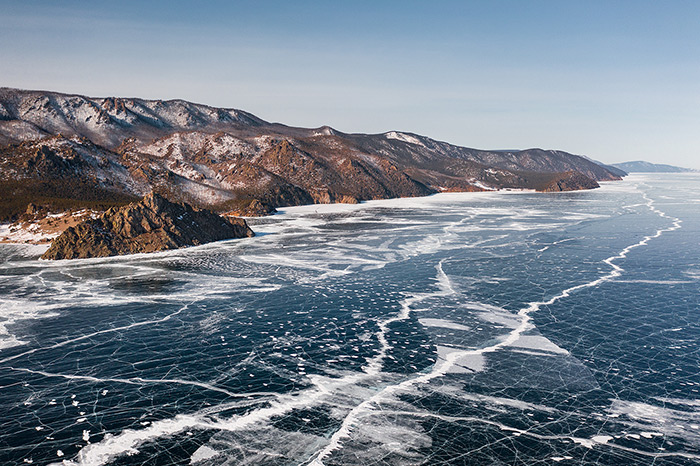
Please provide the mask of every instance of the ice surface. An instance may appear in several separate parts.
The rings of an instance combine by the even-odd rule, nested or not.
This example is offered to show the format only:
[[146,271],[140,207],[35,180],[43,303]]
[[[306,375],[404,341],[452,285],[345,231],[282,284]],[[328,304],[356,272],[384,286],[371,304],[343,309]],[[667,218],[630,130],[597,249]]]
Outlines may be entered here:
[[595,191],[566,194],[556,201],[531,192],[442,194],[423,198],[288,208],[275,216],[250,220],[258,237],[148,255],[57,263],[39,262],[31,251],[12,245],[1,245],[0,320],[7,344],[0,352],[0,405],[9,418],[0,432],[8,448],[0,452],[3,464],[195,464],[483,464],[696,464],[700,459],[700,388],[697,331],[698,263],[696,206],[686,206],[676,182],[632,177]]

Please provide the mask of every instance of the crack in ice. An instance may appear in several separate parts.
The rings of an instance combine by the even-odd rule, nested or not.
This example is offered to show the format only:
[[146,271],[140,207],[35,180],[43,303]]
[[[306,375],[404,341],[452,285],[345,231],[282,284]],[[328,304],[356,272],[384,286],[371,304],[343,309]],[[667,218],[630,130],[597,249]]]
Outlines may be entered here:
[[[533,328],[531,314],[537,311],[544,306],[549,306],[583,289],[592,288],[619,277],[625,270],[614,262],[626,258],[629,253],[636,248],[647,245],[652,239],[660,237],[664,233],[680,229],[682,221],[678,218],[670,216],[656,208],[653,201],[645,193],[641,193],[648,208],[661,217],[672,220],[672,226],[657,230],[655,234],[645,236],[642,240],[623,249],[617,254],[601,261],[612,268],[609,273],[595,280],[568,288],[548,300],[531,302],[517,313],[521,320],[519,325],[509,333],[507,337],[499,342],[490,346],[474,350],[464,351],[457,350],[447,354],[441,363],[436,365],[431,372],[404,381],[396,385],[388,386],[353,409],[346,417],[341,426],[330,439],[329,443],[308,463],[312,466],[324,466],[323,460],[342,446],[342,441],[350,436],[351,431],[360,416],[364,413],[372,410],[372,406],[378,401],[417,384],[424,384],[436,378],[444,376],[463,357],[492,353],[509,346],[516,342],[524,332]],[[444,273],[441,262],[438,270],[440,283],[448,283],[446,288],[454,292],[449,279]],[[407,318],[411,311],[410,306],[414,301],[406,300],[401,315]],[[393,320],[399,320],[397,315]]]

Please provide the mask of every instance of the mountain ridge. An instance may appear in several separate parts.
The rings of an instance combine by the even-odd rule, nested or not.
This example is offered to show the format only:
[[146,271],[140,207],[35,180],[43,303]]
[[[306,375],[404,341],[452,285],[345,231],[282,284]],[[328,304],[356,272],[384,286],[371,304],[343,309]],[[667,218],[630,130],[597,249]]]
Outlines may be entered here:
[[697,170],[665,164],[658,164],[645,161],[631,161],[612,164],[613,166],[628,172],[631,173],[637,172],[638,173],[684,173],[697,172]]
[[[276,207],[312,203],[345,202],[425,195],[443,191],[475,191],[508,188],[543,189],[572,170],[595,182],[566,184],[566,190],[595,187],[599,181],[620,179],[620,173],[585,158],[562,151],[537,149],[514,151],[491,151],[462,147],[410,132],[392,131],[377,134],[345,133],[330,127],[299,128],[266,121],[242,110],[197,104],[180,99],[160,100],[111,97],[92,98],[77,94],[0,88],[0,188],[7,194],[0,204],[0,221],[24,211],[29,202],[61,205],[91,200],[104,207],[125,204],[154,190],[176,200],[222,212],[244,212],[248,211],[269,212]],[[66,183],[75,185],[75,195],[63,188]]]

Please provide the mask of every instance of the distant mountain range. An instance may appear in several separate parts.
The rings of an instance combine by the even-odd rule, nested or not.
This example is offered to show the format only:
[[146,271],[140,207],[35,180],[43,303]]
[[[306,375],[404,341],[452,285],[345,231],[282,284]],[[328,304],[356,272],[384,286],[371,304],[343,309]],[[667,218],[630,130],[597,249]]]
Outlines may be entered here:
[[685,168],[664,164],[656,164],[644,161],[632,161],[628,162],[612,164],[612,166],[616,167],[626,172],[631,173],[639,172],[646,173],[668,173],[691,172],[695,172],[696,170]]
[[395,131],[379,134],[346,134],[326,126],[312,129],[298,128],[268,122],[241,110],[210,107],[181,100],[162,101],[133,98],[94,98],[50,92],[0,88],[0,220],[8,220],[22,213],[30,202],[53,209],[92,207],[98,209],[126,203],[153,191],[215,211],[245,214],[264,214],[279,206],[335,202],[357,202],[363,200],[426,195],[443,191],[474,191],[507,188],[532,188],[546,191],[597,188],[597,181],[621,179],[625,171],[562,151],[535,149],[504,151],[480,150],[457,146],[415,134]]

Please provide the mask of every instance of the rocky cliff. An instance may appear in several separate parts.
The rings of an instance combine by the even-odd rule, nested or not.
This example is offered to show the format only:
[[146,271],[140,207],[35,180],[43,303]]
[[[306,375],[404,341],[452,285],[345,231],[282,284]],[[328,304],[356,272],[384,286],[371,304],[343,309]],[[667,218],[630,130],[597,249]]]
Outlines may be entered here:
[[159,195],[151,193],[139,202],[120,207],[111,208],[97,218],[89,219],[74,227],[70,227],[54,240],[49,249],[43,254],[42,259],[67,259],[110,256],[127,254],[152,252],[203,244],[210,242],[236,238],[250,237],[255,235],[242,218],[225,218],[207,210],[196,209],[187,204],[174,203]]

